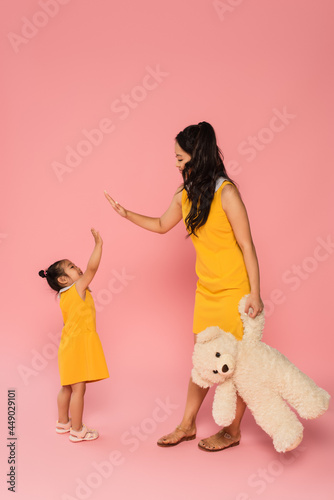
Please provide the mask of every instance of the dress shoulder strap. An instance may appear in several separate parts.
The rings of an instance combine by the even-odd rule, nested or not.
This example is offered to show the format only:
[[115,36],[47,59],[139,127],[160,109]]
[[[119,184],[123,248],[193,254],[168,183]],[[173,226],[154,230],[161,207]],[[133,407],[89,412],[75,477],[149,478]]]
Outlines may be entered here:
[[216,182],[215,191],[216,193],[218,190],[225,181],[227,181],[227,179],[223,177],[219,177]]

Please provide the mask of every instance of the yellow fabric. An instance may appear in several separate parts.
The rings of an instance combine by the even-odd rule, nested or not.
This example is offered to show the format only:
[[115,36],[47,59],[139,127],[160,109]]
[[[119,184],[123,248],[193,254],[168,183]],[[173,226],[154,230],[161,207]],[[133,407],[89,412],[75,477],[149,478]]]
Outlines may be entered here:
[[100,340],[96,331],[95,314],[95,308],[93,298],[87,289],[84,301],[77,292],[75,283],[69,289],[60,293],[60,306],[62,311],[64,323],[58,353],[58,361],[61,383],[61,385],[69,385],[80,382],[89,382],[108,378],[109,374]]
[[[223,187],[231,182],[225,180],[215,193],[207,222],[197,230],[197,236],[190,235],[196,251],[196,273],[198,277],[195,299],[193,330],[196,334],[210,326],[218,326],[225,331],[230,332],[239,340],[243,337],[243,329],[238,310],[239,300],[246,294],[250,292],[250,287],[248,277],[241,250],[237,243],[231,226],[221,204],[221,194]],[[191,205],[184,189],[182,195],[182,211],[184,220],[189,212]]]

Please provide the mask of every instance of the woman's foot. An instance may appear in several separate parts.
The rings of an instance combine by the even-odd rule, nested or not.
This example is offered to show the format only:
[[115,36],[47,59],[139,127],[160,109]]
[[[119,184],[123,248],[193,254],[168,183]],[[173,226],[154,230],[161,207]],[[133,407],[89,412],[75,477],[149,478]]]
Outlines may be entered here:
[[223,428],[217,433],[213,435],[208,438],[201,440],[198,444],[199,448],[206,451],[212,452],[219,451],[235,446],[239,445],[241,436],[240,432],[236,435],[232,436],[229,432],[230,432],[227,428]]
[[78,442],[94,440],[98,438],[99,434],[97,430],[93,429],[89,429],[84,425],[83,425],[81,430],[80,431],[76,431],[71,428],[69,438],[71,442]]
[[157,441],[157,445],[162,447],[166,447],[175,446],[184,441],[188,441],[196,439],[196,428],[186,429],[178,425],[175,430],[171,433],[162,437]]
[[62,423],[57,421],[56,426],[56,432],[59,434],[63,434],[69,432],[70,432],[71,423],[71,419],[69,419],[67,423]]

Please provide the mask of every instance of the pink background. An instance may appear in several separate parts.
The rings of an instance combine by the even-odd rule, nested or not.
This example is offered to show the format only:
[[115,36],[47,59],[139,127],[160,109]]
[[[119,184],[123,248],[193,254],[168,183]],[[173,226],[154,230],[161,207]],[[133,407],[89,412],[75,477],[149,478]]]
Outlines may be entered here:
[[[188,0],[124,2],[64,0],[2,2],[1,24],[3,145],[0,244],[2,268],[1,361],[1,495],[12,499],[6,489],[7,457],[7,390],[15,387],[17,404],[17,498],[27,500],[88,498],[199,499],[203,496],[236,500],[260,499],[328,499],[334,483],[328,466],[333,460],[332,410],[317,421],[306,421],[303,445],[289,455],[278,455],[249,412],[244,416],[242,446],[216,455],[198,451],[197,440],[167,450],[156,447],[156,439],[176,426],[181,418],[191,364],[193,303],[195,284],[193,248],[181,223],[164,237],[143,231],[115,215],[102,194],[105,189],[127,208],[157,217],[166,209],[181,179],[175,167],[174,136],[187,125],[205,120],[214,125],[230,174],[239,186],[249,214],[261,269],[262,295],[268,309],[264,341],[279,349],[320,385],[333,394],[332,363],[333,340],[332,323],[333,219],[332,196],[333,175],[332,132],[333,97],[332,30],[334,8],[331,0],[226,1]],[[87,387],[85,423],[99,429],[102,437],[94,443],[70,444],[67,436],[55,435],[56,399],[59,383],[55,342],[63,324],[57,300],[36,272],[61,258],[70,258],[83,268],[93,248],[90,227],[98,228],[104,240],[103,260],[92,286],[98,312],[97,325],[110,370],[110,379]],[[218,429],[211,416],[211,392],[198,417],[198,440]]]

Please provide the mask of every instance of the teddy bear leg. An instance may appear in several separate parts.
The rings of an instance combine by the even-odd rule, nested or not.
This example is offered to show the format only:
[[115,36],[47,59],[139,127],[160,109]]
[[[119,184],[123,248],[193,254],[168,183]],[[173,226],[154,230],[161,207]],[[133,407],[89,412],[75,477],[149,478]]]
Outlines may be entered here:
[[301,442],[303,438],[303,434],[301,434],[301,436],[297,438],[295,442],[289,447],[284,451],[287,452],[294,450],[297,446],[298,447]]
[[237,395],[235,387],[231,378],[222,384],[217,386],[214,397],[212,411],[213,417],[216,423],[221,426],[225,427],[231,424],[235,417],[236,413],[237,399]]
[[301,371],[294,365],[285,368],[284,379],[284,383],[281,385],[280,392],[282,396],[299,414],[302,418],[309,419],[316,418],[324,413],[328,408],[330,396],[327,392],[316,385],[314,381]]
[[255,404],[247,404],[252,413],[258,425],[272,438],[275,449],[279,452],[285,452],[293,449],[301,442],[303,434],[303,426],[295,414],[286,404],[278,394],[268,393],[262,393],[261,398],[257,399]]

